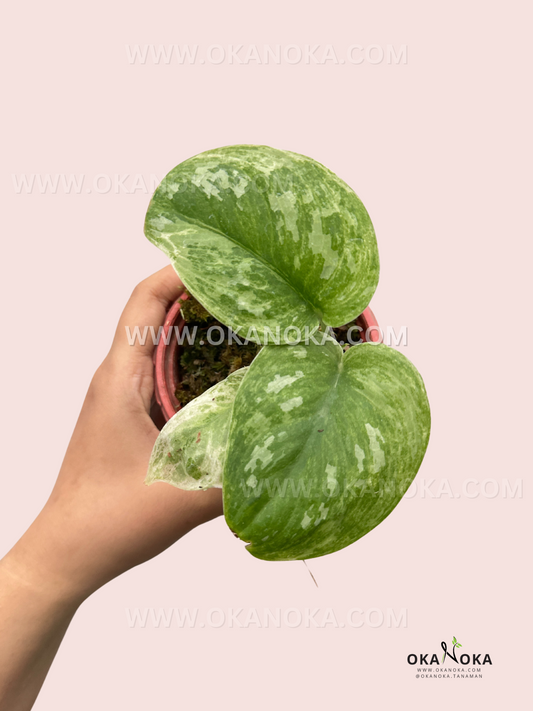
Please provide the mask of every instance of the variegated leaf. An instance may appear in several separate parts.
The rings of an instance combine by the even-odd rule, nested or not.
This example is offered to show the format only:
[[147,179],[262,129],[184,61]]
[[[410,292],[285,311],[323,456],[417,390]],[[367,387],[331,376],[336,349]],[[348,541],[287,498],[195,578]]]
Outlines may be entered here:
[[317,329],[321,320],[332,326],[340,326],[357,317],[369,303],[378,282],[379,262],[375,235],[369,215],[355,193],[335,174],[308,157],[263,146],[242,145],[207,151],[183,162],[171,171],[156,190],[147,212],[145,230],[147,237],[168,255],[186,287],[215,317],[241,335],[260,343],[297,341],[296,327],[303,334]]
[[182,489],[191,490],[222,486],[222,478],[231,414],[235,395],[248,368],[242,368],[208,390],[180,410],[169,420],[161,431],[154,446],[149,465],[146,483],[150,484],[156,481],[164,481]]
[[344,353],[336,342],[329,340],[324,345],[266,346],[256,358],[236,396],[223,478],[224,509],[228,526],[242,539],[250,543],[249,550],[256,557],[268,560],[306,559],[334,552],[354,542],[381,522],[394,508],[413,479],[422,461],[428,442],[430,427],[430,412],[423,381],[416,369],[403,355],[384,345],[366,344],[355,346]]

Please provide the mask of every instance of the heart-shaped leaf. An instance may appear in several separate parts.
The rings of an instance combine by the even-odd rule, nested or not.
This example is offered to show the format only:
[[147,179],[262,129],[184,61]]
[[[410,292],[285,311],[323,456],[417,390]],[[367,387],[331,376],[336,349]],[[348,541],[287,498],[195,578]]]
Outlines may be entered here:
[[263,146],[243,146],[223,147],[200,154],[180,164],[167,175],[155,192],[147,212],[145,224],[145,235],[168,255],[188,290],[219,320],[241,335],[260,343],[298,341],[297,328],[302,335],[314,332],[322,321],[334,327],[350,322],[366,308],[376,288],[379,274],[379,262],[375,234],[368,214],[356,194],[335,174],[308,157]]
[[228,526],[242,539],[250,543],[248,550],[257,557],[268,560],[304,559],[331,553],[352,543],[380,523],[396,506],[417,472],[428,444],[430,425],[429,405],[421,376],[403,355],[384,345],[360,344],[344,352],[331,338],[324,345],[270,346],[263,348],[252,364],[236,395],[223,477],[224,510]]
[[150,484],[158,480],[164,481],[182,489],[191,490],[221,487],[223,470],[232,409],[236,393],[248,368],[242,368],[200,395],[175,414],[162,429],[154,446],[149,465],[146,483]]

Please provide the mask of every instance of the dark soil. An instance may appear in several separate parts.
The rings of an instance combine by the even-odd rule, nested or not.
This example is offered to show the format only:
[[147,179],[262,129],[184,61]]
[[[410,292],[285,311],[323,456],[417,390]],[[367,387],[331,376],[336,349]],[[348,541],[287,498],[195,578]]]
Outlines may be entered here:
[[[181,311],[192,335],[195,325],[197,329],[196,336],[192,345],[185,340],[179,351],[179,365],[180,385],[175,394],[182,407],[235,371],[250,364],[261,349],[260,345],[241,339],[242,345],[236,342],[228,343],[228,328],[215,319],[199,302],[190,295],[182,304]],[[222,327],[225,335],[221,345],[213,345],[208,342],[207,331],[214,326]],[[216,342],[221,339],[221,331],[217,329],[212,332],[212,339]]]
[[360,331],[355,328],[357,319],[354,319],[352,322],[336,328],[332,329],[334,337],[343,347],[345,351],[351,346],[356,345],[362,341],[360,337]]
[[[236,342],[228,343],[228,328],[215,319],[196,299],[190,295],[183,301],[181,310],[191,335],[196,325],[197,329],[193,345],[186,340],[179,348],[179,367],[180,385],[174,394],[183,407],[211,387],[242,367],[250,365],[261,348],[260,345],[240,339],[242,345]],[[335,337],[343,346],[344,350],[360,341],[358,333],[354,328],[350,335],[353,344],[348,343],[348,330],[355,325],[355,320],[332,331]],[[225,335],[221,345],[214,345],[208,342],[207,331],[215,325],[223,329]],[[219,341],[222,332],[218,329],[211,332],[212,340]]]

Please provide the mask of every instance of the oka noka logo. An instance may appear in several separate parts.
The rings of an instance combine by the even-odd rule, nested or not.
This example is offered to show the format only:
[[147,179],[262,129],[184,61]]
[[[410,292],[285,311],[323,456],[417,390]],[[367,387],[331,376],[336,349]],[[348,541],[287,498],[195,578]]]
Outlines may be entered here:
[[475,653],[471,654],[465,653],[459,654],[458,650],[463,646],[457,640],[453,635],[451,649],[449,650],[446,642],[442,640],[441,645],[443,652],[442,658],[439,662],[439,657],[436,653],[416,654],[409,654],[407,660],[410,665],[435,665],[439,666],[445,663],[447,657],[458,665],[483,665],[488,664],[492,665],[492,661],[489,654]]

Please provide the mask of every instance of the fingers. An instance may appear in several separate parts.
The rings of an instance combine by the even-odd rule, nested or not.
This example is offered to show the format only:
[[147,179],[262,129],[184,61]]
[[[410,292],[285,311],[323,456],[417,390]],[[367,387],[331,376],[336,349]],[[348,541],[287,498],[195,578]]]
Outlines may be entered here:
[[118,324],[111,351],[122,360],[136,360],[140,358],[150,358],[155,347],[154,336],[157,337],[160,327],[164,324],[166,312],[171,304],[183,293],[184,287],[173,267],[169,265],[144,280],[137,285],[125,307]]

